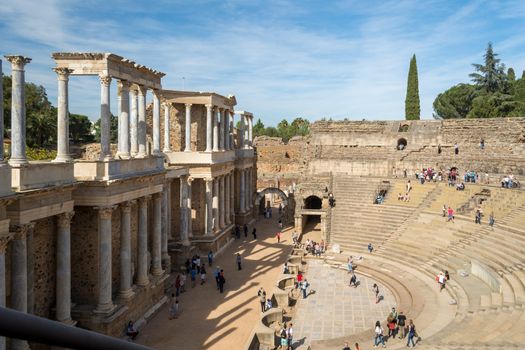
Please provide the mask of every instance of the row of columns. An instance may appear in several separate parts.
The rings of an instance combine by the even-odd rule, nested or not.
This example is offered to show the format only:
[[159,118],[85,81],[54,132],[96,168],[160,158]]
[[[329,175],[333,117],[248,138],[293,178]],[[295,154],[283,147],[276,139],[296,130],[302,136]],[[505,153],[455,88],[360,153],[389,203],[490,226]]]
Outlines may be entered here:
[[251,148],[253,145],[252,141],[253,139],[253,116],[250,114],[240,113],[240,128],[239,132],[240,136],[240,148],[244,149],[245,148]]
[[[215,107],[207,103],[206,108],[206,147],[205,152],[212,152],[234,150],[233,135],[234,112],[224,108]],[[185,151],[191,151],[191,145],[188,143],[191,136],[191,129],[189,125],[190,118],[188,112],[192,109],[186,105],[186,142]]]
[[[137,272],[135,284],[143,287],[149,285],[149,273],[154,276],[160,276],[164,273],[163,264],[167,257],[167,225],[162,223],[162,211],[163,193],[156,193],[151,196],[145,196],[138,199],[138,239]],[[112,214],[118,205],[97,207],[98,213],[99,247],[99,288],[98,301],[95,313],[110,313],[114,308],[112,297],[112,234],[111,230],[112,224]],[[136,200],[125,202],[119,205],[121,210],[121,235],[120,258],[120,284],[119,297],[126,299],[133,295],[132,283],[131,248],[131,206]],[[149,266],[148,255],[148,206],[151,201],[153,208],[153,219],[151,253],[151,266]]]
[[212,178],[204,178],[206,189],[205,224],[205,235],[212,235],[213,233],[222,229],[233,223],[233,218],[234,210],[233,206],[234,190],[234,177],[232,172]]
[[255,177],[254,168],[248,168],[244,169],[239,169],[239,210],[241,214],[252,208],[254,199],[253,196],[253,182]]

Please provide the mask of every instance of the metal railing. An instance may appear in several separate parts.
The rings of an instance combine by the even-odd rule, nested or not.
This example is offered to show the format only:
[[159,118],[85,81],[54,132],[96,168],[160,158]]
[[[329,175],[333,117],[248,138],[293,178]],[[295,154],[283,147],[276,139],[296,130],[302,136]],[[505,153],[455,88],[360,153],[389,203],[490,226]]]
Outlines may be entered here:
[[37,343],[79,350],[154,350],[148,347],[80,328],[69,326],[59,322],[6,308],[0,307],[0,336],[24,340]]

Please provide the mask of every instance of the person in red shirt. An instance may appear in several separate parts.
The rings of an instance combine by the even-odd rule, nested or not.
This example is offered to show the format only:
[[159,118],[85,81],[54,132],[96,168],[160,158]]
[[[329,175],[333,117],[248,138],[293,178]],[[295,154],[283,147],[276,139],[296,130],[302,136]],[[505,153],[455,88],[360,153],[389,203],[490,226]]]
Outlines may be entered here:
[[298,272],[297,277],[297,282],[295,286],[296,290],[297,289],[299,285],[303,278],[303,276],[301,272]]

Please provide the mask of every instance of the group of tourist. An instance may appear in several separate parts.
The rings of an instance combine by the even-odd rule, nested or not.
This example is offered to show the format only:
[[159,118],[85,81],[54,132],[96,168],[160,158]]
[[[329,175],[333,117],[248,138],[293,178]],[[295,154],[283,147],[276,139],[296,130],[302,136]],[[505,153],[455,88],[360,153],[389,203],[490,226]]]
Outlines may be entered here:
[[511,188],[518,188],[520,187],[520,183],[517,178],[514,175],[510,174],[505,176],[504,176],[501,181],[501,187],[510,189]]
[[293,349],[293,327],[292,329],[293,324],[289,322],[288,327],[285,322],[279,332],[280,340],[280,345],[279,349]]
[[326,244],[324,240],[321,240],[321,242],[317,242],[313,240],[307,239],[305,243],[304,249],[305,249],[307,253],[316,256],[320,257],[321,255],[325,253],[326,249]]

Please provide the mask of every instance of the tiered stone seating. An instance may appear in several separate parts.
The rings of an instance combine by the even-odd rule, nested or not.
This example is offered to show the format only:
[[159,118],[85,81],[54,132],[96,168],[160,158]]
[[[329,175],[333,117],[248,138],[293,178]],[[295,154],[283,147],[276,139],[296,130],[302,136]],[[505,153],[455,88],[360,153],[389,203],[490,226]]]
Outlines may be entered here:
[[437,185],[434,183],[429,183],[422,185],[414,179],[411,179],[412,188],[410,192],[410,200],[407,202],[398,200],[399,193],[405,195],[406,191],[406,187],[407,179],[399,179],[395,180],[390,180],[390,188],[387,193],[384,203],[386,205],[395,205],[411,207],[416,207],[420,206],[430,193],[436,189]]

